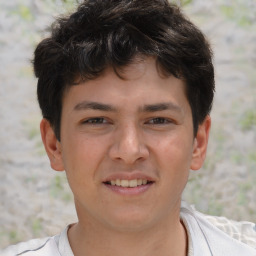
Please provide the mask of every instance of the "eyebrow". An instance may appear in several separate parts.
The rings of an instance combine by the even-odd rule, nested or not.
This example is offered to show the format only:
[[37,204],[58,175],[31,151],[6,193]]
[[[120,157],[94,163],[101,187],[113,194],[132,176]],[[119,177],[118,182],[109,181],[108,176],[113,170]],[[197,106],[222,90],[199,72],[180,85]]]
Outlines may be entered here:
[[92,102],[85,101],[78,103],[74,108],[74,110],[78,111],[79,110],[88,110],[88,109],[104,111],[116,111],[116,107],[115,109],[113,106],[106,104],[96,102]]
[[[96,102],[83,101],[83,102],[78,103],[74,108],[75,111],[84,110],[89,110],[87,109],[104,111],[109,111],[113,112],[118,110],[114,107],[110,105]],[[155,112],[167,110],[173,110],[179,112],[183,112],[181,107],[173,103],[158,103],[154,104],[149,104],[144,106],[139,109],[140,112]]]
[[183,112],[181,107],[180,107],[177,105],[173,103],[159,103],[155,104],[146,105],[140,110],[143,112],[154,112],[168,110],[173,110],[179,112]]

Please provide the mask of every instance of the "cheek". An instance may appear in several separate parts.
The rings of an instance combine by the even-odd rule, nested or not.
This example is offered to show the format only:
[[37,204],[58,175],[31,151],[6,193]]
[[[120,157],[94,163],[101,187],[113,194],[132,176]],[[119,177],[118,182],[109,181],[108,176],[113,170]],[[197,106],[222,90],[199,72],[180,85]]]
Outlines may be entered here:
[[180,134],[175,134],[164,136],[164,138],[156,140],[157,141],[156,145],[153,145],[152,148],[157,149],[157,153],[160,158],[162,156],[163,159],[165,159],[166,163],[172,165],[176,164],[181,166],[184,164],[189,167],[192,157],[193,150],[193,146],[190,135],[189,137],[185,135],[187,134],[184,133]]
[[97,157],[103,149],[103,147],[100,147],[100,142],[97,138],[93,139],[94,138],[89,138],[81,134],[82,135],[75,135],[75,132],[74,135],[67,136],[67,140],[63,142],[64,154],[65,159],[67,159],[74,162],[74,163],[82,161],[86,162],[84,163],[90,162],[90,159],[94,158],[98,158]]
[[100,163],[104,157],[104,149],[98,139],[89,139],[85,137],[80,136],[76,137],[75,136],[71,137],[64,142],[64,148],[63,152],[64,165],[67,175],[70,181],[75,180],[78,182],[82,182],[83,179],[85,182],[94,179],[97,168]]
[[175,193],[180,194],[183,190],[187,182],[190,169],[190,165],[192,158],[192,143],[190,143],[191,139],[185,136],[171,136],[166,138],[166,140],[162,141],[158,148],[159,149],[157,155],[157,159],[159,171],[159,175],[163,177],[162,181],[166,184],[166,194],[170,196]]
[[190,167],[191,155],[191,144],[189,148],[187,139],[179,139],[171,137],[166,137],[166,140],[161,142],[158,146],[158,151],[154,154],[156,158],[154,162],[156,164],[159,177],[159,194],[156,198],[161,198],[163,199],[154,203],[156,204],[163,204],[163,207],[167,207],[168,212],[181,198],[181,196],[188,179]]
[[63,152],[64,161],[64,165],[66,172],[68,182],[71,189],[75,197],[78,201],[82,201],[84,196],[84,198],[92,198],[89,200],[94,200],[92,191],[94,191],[94,186],[97,182],[96,177],[98,162],[98,155],[97,150],[93,147],[93,143],[89,143],[89,141],[85,139],[81,139],[77,140],[71,140],[67,143],[65,149],[68,149]]

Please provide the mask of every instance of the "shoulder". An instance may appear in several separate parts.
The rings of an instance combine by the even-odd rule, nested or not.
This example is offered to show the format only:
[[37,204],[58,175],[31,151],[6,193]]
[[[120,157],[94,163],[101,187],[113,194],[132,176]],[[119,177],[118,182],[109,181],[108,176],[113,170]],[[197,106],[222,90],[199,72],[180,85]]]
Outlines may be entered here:
[[228,219],[225,217],[220,217],[214,216],[204,215],[205,219],[208,221],[213,225],[231,237],[250,246],[254,248],[256,248],[256,227],[255,223],[244,221],[240,221],[240,222]]
[[182,202],[181,210],[181,214],[185,215],[184,217],[189,219],[187,215],[193,216],[192,219],[195,219],[198,225],[210,235],[214,234],[222,238],[223,241],[227,236],[234,240],[240,242],[238,243],[244,244],[252,248],[256,249],[256,227],[255,223],[244,221],[237,221],[231,220],[225,217],[212,216],[208,215],[202,213],[197,211],[194,207],[189,205],[185,202]]
[[22,242],[15,245],[12,245],[3,250],[0,254],[2,256],[13,256],[17,255],[26,256],[31,256],[29,255],[38,256],[45,255],[45,251],[51,253],[46,255],[49,256],[53,255],[55,256],[59,254],[52,254],[52,252],[55,253],[57,249],[57,246],[54,237],[44,237],[46,238],[37,239],[33,239],[26,242]]

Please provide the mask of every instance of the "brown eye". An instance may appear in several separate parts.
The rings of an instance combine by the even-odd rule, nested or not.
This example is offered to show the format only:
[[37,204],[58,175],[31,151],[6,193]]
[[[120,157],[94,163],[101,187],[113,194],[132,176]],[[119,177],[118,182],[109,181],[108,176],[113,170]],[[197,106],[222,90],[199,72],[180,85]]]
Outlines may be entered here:
[[152,124],[166,124],[171,123],[171,121],[165,118],[157,117],[158,118],[154,118],[148,121],[150,122],[147,123]]
[[89,119],[88,119],[84,121],[83,120],[83,124],[95,124],[95,125],[99,124],[103,124],[107,122],[104,118],[91,118]]

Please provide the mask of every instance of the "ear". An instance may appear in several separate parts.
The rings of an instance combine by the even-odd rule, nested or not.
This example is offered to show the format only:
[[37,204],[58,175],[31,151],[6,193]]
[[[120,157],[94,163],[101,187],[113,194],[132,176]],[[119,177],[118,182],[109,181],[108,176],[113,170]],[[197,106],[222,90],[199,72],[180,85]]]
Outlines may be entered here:
[[64,171],[64,167],[62,157],[61,144],[57,139],[53,130],[53,129],[48,120],[44,119],[43,118],[40,124],[41,137],[46,151],[49,158],[52,169],[56,170],[57,171]]
[[207,148],[209,135],[211,124],[211,119],[209,115],[207,115],[207,116],[203,122],[203,123],[199,125],[198,131],[196,136],[194,140],[194,144],[193,149],[192,159],[190,167],[190,169],[195,170],[197,170],[201,168],[204,162],[206,155]]

